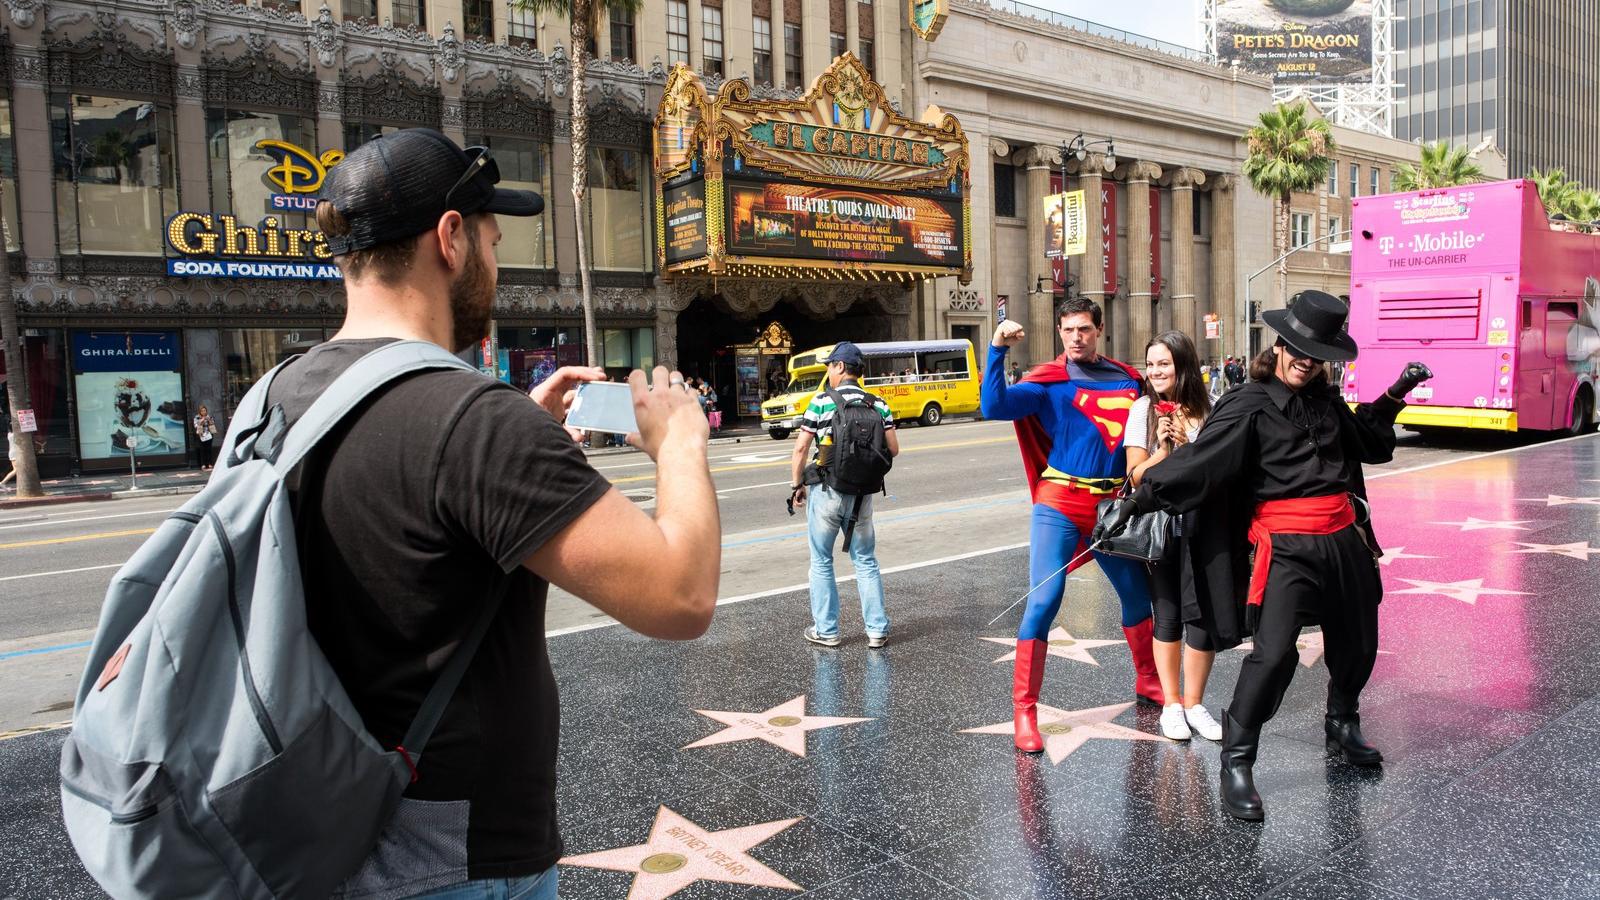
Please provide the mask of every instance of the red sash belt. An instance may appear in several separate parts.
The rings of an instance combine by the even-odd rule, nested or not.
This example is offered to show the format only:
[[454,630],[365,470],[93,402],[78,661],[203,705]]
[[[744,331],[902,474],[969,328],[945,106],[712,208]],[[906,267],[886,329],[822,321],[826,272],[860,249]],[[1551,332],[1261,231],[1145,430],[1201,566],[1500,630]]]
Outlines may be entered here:
[[1250,582],[1248,604],[1259,606],[1263,600],[1272,557],[1272,535],[1285,533],[1323,535],[1335,533],[1356,522],[1355,510],[1347,493],[1324,496],[1266,501],[1258,504],[1248,532],[1250,541],[1255,545],[1255,559]]

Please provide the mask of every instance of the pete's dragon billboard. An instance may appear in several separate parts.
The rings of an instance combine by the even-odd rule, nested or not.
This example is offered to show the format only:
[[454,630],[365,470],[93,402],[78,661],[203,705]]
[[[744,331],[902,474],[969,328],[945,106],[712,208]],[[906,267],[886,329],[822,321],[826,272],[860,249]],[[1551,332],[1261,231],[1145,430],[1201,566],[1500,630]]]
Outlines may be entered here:
[[800,259],[843,260],[960,268],[963,261],[960,199],[940,200],[909,195],[781,182],[745,183],[728,180],[728,245],[730,252],[743,255]]
[[1245,70],[1272,77],[1277,84],[1358,83],[1372,79],[1372,0],[1216,0],[1216,52],[1223,63],[1236,61]]

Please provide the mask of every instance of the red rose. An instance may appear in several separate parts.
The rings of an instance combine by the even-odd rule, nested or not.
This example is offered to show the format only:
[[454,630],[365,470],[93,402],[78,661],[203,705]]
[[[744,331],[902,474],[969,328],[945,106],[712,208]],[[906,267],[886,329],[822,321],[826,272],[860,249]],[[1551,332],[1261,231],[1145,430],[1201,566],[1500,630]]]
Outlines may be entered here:
[[1160,401],[1155,404],[1155,409],[1158,415],[1166,416],[1170,415],[1178,410],[1178,404],[1170,401]]

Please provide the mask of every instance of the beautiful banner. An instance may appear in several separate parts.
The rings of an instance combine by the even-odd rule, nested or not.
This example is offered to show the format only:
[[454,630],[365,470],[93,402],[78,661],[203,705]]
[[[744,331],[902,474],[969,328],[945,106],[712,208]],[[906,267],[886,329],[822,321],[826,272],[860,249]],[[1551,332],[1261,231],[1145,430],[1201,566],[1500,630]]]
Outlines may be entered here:
[[963,257],[960,199],[939,200],[907,194],[887,193],[784,182],[746,183],[727,180],[728,214],[728,249],[731,254],[793,259],[871,261],[924,266],[961,267]]
[[1085,205],[1085,191],[1079,190],[1055,194],[1041,198],[1045,225],[1045,256],[1053,260],[1066,256],[1083,255],[1087,249],[1087,217]]

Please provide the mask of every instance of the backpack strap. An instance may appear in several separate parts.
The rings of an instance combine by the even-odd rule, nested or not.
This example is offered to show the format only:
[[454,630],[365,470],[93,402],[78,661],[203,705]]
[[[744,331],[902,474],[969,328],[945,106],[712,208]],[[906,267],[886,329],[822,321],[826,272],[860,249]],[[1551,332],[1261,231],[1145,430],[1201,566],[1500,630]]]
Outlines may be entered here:
[[274,367],[248,390],[241,400],[230,421],[230,425],[219,447],[214,466],[216,470],[224,470],[238,464],[253,448],[253,441],[258,437],[268,422],[267,400],[271,384],[278,373],[301,356],[297,354]]
[[274,467],[285,476],[350,412],[376,390],[399,377],[416,371],[453,368],[476,374],[478,370],[434,343],[417,340],[404,340],[385,345],[364,355],[333,381],[289,430]]
[[396,748],[406,759],[413,772],[413,781],[425,747],[457,690],[510,589],[515,576],[507,574],[500,578],[501,582],[443,668],[418,710],[403,739],[404,743]]

